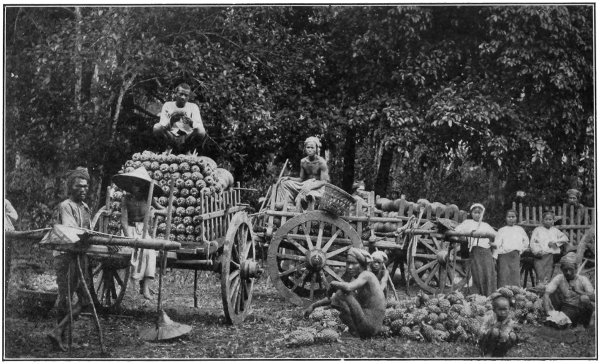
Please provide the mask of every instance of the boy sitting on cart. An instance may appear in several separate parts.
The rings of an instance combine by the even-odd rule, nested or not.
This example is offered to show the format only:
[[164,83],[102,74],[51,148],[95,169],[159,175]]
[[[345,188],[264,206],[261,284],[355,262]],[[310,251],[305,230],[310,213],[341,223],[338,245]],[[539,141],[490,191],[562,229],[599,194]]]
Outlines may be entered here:
[[301,160],[300,177],[284,177],[279,181],[276,193],[276,203],[285,205],[288,204],[293,204],[299,208],[307,209],[309,203],[314,202],[321,196],[321,189],[325,184],[329,182],[329,175],[326,160],[318,155],[321,144],[318,138],[314,137],[308,137],[304,143],[304,149],[306,157]]

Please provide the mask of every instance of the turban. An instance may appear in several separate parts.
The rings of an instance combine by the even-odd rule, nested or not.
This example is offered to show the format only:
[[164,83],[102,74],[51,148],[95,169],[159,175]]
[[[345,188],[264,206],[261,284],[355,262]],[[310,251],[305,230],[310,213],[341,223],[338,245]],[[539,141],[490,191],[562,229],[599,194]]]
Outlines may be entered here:
[[388,258],[386,254],[384,252],[380,251],[377,251],[371,254],[373,261],[377,261],[383,263],[387,262]]
[[474,203],[470,208],[469,211],[471,211],[475,208],[481,208],[479,209],[485,210],[485,208],[482,204],[478,203]]
[[68,171],[67,174],[67,180],[69,188],[71,188],[73,181],[77,178],[85,179],[87,181],[91,180],[90,179],[90,175],[89,177],[88,169],[83,167],[77,167],[76,169]]
[[355,248],[351,248],[348,253],[347,260],[347,262],[355,263],[359,263],[361,266],[365,266],[371,262],[372,258],[370,254],[368,252],[361,249]]
[[575,269],[577,265],[577,257],[575,253],[574,252],[570,252],[563,256],[560,260],[561,267],[571,268]]
[[576,189],[570,189],[568,190],[567,191],[567,196],[573,196],[577,198],[579,198],[581,196],[581,192]]
[[307,138],[304,143],[305,146],[309,144],[310,143],[314,143],[317,153],[318,154],[320,150],[321,144],[320,140],[316,137],[312,136]]

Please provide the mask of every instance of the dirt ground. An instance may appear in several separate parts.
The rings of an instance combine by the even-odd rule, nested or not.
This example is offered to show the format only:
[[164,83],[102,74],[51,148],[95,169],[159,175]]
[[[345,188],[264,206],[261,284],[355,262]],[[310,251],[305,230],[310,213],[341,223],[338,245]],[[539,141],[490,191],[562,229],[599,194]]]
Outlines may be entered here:
[[[480,358],[480,353],[477,347],[471,343],[439,343],[413,342],[399,337],[377,338],[366,340],[343,336],[339,342],[293,348],[287,348],[281,338],[295,329],[312,325],[301,317],[300,309],[284,301],[265,277],[258,280],[254,293],[252,306],[253,310],[242,325],[236,327],[225,324],[220,291],[220,280],[216,273],[200,272],[199,298],[199,308],[193,308],[193,271],[166,270],[163,307],[173,321],[193,326],[192,331],[188,335],[165,342],[151,343],[138,339],[139,331],[152,326],[156,320],[156,299],[146,302],[130,285],[123,302],[123,310],[120,315],[101,316],[100,321],[107,353],[101,353],[97,334],[91,315],[82,316],[74,326],[73,349],[69,352],[55,352],[44,334],[54,326],[53,310],[49,312],[41,309],[33,310],[29,309],[30,302],[24,302],[17,297],[14,282],[10,286],[5,306],[4,335],[4,359],[12,359],[127,358],[312,358],[325,359],[348,358],[385,358],[389,359],[412,358],[432,359],[439,358]],[[587,329],[573,329],[560,331],[546,327],[529,325],[522,328],[523,341],[509,352],[510,358],[597,358],[597,332],[595,327]]]

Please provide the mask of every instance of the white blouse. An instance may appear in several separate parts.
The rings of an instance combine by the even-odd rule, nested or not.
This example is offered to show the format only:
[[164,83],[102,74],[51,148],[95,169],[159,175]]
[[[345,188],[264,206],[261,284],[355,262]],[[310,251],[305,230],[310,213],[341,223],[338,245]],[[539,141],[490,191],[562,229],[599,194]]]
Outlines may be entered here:
[[[567,236],[556,227],[552,226],[548,229],[543,226],[539,226],[534,229],[531,238],[531,250],[534,254],[538,253],[547,254],[556,254],[560,253],[560,246],[569,241]],[[548,244],[553,241],[557,243],[557,247],[551,248]]]
[[[496,231],[488,224],[484,222],[480,224],[476,221],[471,219],[467,219],[457,226],[454,230],[461,233],[469,233],[475,230],[479,233],[490,233],[496,236]],[[474,246],[478,246],[480,247],[490,249],[490,240],[486,238],[478,238],[468,237],[470,250]]]
[[516,250],[521,253],[529,247],[529,238],[526,232],[522,227],[517,225],[511,226],[505,226],[499,229],[495,241],[497,245],[496,254],[504,254],[509,253]]

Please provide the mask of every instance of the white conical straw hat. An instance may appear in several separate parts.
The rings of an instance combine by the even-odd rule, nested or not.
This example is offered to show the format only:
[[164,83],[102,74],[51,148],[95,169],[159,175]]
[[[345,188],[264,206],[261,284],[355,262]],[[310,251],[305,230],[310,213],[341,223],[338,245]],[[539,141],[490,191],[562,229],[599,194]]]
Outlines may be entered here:
[[[132,172],[114,175],[112,178],[112,182],[118,187],[126,191],[130,191],[133,184],[138,185],[147,194],[149,186],[152,180],[146,169],[142,166],[132,171]],[[162,188],[157,184],[155,182],[153,196],[162,196],[163,192]]]

